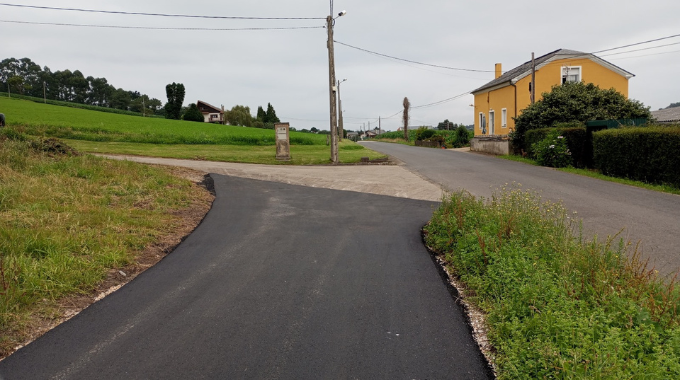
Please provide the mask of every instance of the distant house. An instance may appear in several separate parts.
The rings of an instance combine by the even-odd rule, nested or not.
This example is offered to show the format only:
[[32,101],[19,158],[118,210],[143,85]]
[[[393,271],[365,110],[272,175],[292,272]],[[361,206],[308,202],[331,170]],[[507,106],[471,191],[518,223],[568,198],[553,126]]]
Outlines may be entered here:
[[[515,123],[513,118],[518,116],[531,102],[532,62],[529,61],[503,74],[501,64],[496,64],[495,79],[471,92],[474,96],[474,128],[475,136],[494,135],[506,135],[514,129]],[[628,81],[635,75],[592,54],[570,50],[560,49],[535,59],[535,91],[536,101],[540,100],[543,92],[549,92],[553,86],[570,82],[581,82],[592,83],[603,89],[614,89],[628,98]]]
[[680,123],[680,107],[673,107],[671,108],[662,109],[657,111],[651,111],[653,118],[655,118],[658,123]]
[[197,103],[197,106],[203,115],[206,123],[218,123],[222,124],[224,121],[224,108],[222,107],[221,109],[199,100]]

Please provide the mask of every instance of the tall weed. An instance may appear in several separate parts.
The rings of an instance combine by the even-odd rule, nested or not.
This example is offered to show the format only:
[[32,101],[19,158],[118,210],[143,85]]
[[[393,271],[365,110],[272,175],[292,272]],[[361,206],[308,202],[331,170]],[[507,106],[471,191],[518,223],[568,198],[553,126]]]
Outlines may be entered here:
[[486,312],[491,341],[496,350],[496,363],[501,379],[553,378],[602,379],[643,378],[680,378],[680,293],[674,280],[657,279],[656,272],[643,261],[639,248],[610,238],[603,242],[594,239],[589,241],[582,238],[579,225],[560,204],[542,201],[538,195],[511,186],[498,190],[491,199],[477,199],[467,193],[456,193],[444,201],[424,230],[427,244],[440,254],[450,268],[470,290],[472,302]]

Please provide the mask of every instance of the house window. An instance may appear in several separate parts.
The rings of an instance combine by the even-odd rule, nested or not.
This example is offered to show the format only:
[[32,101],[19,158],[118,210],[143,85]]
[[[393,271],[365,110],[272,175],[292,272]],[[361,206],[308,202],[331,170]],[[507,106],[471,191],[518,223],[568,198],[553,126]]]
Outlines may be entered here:
[[562,69],[562,85],[568,82],[573,83],[581,82],[581,66],[563,66]]
[[502,110],[502,128],[507,128],[507,110],[508,109],[504,108]]
[[479,116],[479,122],[481,133],[482,135],[486,134],[486,117],[484,113],[480,113]]

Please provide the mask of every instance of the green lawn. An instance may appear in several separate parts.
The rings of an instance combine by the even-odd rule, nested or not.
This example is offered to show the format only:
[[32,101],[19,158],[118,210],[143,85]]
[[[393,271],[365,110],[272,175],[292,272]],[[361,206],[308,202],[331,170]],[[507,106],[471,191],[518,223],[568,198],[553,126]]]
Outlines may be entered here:
[[[280,162],[275,160],[275,135],[273,130],[220,125],[124,115],[37,103],[18,99],[0,98],[0,110],[7,115],[8,125],[19,132],[30,135],[55,137],[66,140],[68,144],[83,152],[140,155],[172,158],[193,159],[266,164],[285,164],[302,165],[325,164],[330,162],[330,149],[326,144],[326,135],[297,132],[290,132],[292,161]],[[361,157],[378,158],[385,156],[346,139],[339,145],[339,158],[341,163],[352,163],[360,161]]]
[[[325,164],[330,163],[330,147],[323,145],[291,145],[291,161],[286,162],[275,160],[275,146],[216,145],[196,145],[176,144],[172,145],[111,142],[107,143],[73,140],[64,140],[71,146],[82,152],[120,154],[185,159],[196,159],[200,160],[266,164],[310,165]],[[360,161],[361,157],[368,157],[372,159],[384,157],[383,155],[347,140],[343,140],[339,146],[339,162],[344,163],[354,163]]]

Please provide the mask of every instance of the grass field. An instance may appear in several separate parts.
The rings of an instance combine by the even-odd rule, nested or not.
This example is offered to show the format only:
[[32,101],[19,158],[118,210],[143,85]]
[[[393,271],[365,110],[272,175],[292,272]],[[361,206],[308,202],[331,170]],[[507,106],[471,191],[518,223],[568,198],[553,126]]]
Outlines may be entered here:
[[[179,144],[169,145],[113,142],[109,143],[103,143],[87,141],[65,140],[68,144],[80,151],[94,153],[104,153],[186,159],[278,165],[311,165],[328,164],[330,159],[330,148],[324,145],[291,145],[291,161],[279,161],[275,159],[275,146],[216,145],[193,145]],[[372,159],[384,157],[384,155],[368,149],[360,145],[344,139],[339,145],[339,163],[354,163],[360,161],[361,157],[368,157]]]
[[35,330],[32,324],[36,317],[51,319],[50,313],[61,298],[78,294],[90,294],[106,276],[110,268],[121,268],[133,263],[144,248],[183,227],[187,223],[179,214],[182,210],[195,207],[195,202],[208,197],[207,192],[188,181],[171,175],[170,169],[158,168],[124,161],[106,160],[90,155],[74,156],[66,154],[46,153],[40,143],[7,138],[7,130],[0,133],[0,357],[8,353]]
[[[55,137],[68,140],[70,145],[83,152],[141,155],[173,158],[196,159],[252,163],[307,165],[330,163],[330,149],[326,144],[326,135],[297,132],[290,132],[292,161],[280,162],[275,160],[275,132],[270,130],[130,116],[43,104],[22,100],[0,98],[0,110],[7,115],[8,125],[19,132],[35,136]],[[341,163],[352,163],[360,161],[361,157],[378,158],[385,156],[345,139],[339,146],[339,159]]]

